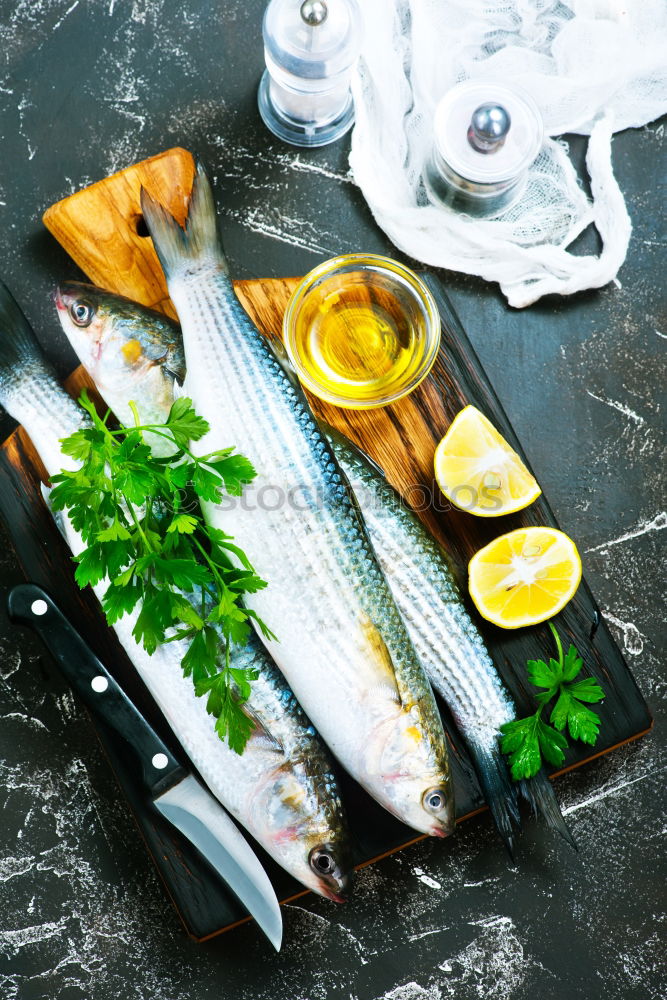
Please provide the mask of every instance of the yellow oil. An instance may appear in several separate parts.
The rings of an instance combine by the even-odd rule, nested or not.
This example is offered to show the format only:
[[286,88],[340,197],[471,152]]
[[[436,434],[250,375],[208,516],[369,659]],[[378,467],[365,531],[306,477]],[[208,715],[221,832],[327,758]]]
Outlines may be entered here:
[[393,289],[376,285],[370,286],[366,279],[354,280],[354,276],[348,274],[342,287],[337,283],[330,289],[320,288],[320,294],[303,303],[294,328],[294,346],[304,370],[325,396],[345,397],[349,406],[379,403],[410,386],[423,361],[421,347],[425,338],[425,321],[423,315]]

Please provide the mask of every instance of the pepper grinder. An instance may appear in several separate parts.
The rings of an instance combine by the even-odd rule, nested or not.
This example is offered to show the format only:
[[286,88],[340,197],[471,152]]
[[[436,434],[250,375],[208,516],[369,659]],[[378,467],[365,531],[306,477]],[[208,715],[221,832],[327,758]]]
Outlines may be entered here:
[[486,81],[465,81],[453,87],[443,98],[435,111],[433,148],[423,170],[424,185],[429,198],[434,204],[479,218],[491,218],[505,212],[521,198],[526,186],[529,169],[539,152],[543,141],[543,123],[539,110],[530,96],[517,88]]
[[326,145],[338,139],[351,127],[355,115],[350,88],[351,73],[358,56],[361,42],[361,13],[356,0],[271,0],[265,12],[263,30],[266,68],[259,87],[258,102],[260,113],[269,130],[285,141],[301,147],[314,147]]

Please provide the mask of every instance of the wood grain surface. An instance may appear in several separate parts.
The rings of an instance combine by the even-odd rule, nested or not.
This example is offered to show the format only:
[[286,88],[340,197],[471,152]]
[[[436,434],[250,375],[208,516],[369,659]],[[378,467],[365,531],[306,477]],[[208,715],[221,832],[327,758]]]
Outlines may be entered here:
[[[378,411],[342,411],[311,397],[314,412],[345,433],[383,467],[390,482],[408,499],[449,551],[462,584],[469,556],[496,535],[525,524],[557,524],[544,496],[524,512],[498,519],[480,519],[448,506],[433,482],[432,461],[435,446],[460,408],[470,402],[482,409],[520,454],[522,449],[438,280],[427,278],[440,308],[443,327],[442,347],[432,374],[409,398]],[[142,184],[183,222],[194,165],[188,152],[176,148],[99,183],[51,207],[43,220],[86,274],[97,284],[174,315],[151,241],[144,234],[138,193]],[[0,464],[13,489],[0,498],[0,512],[10,527],[23,565],[30,578],[49,589],[55,575],[62,577],[57,595],[72,618],[122,684],[132,693],[151,722],[165,730],[147,692],[138,689],[134,671],[87,595],[80,596],[66,568],[67,557],[37,489],[43,471],[21,429],[2,446]],[[559,618],[558,627],[581,650],[588,672],[600,679],[606,690],[600,739],[594,750],[577,743],[569,749],[564,772],[646,731],[652,725],[648,710],[585,582]],[[121,785],[125,788],[143,834],[169,892],[191,934],[201,939],[235,922],[240,916],[226,895],[203,897],[195,890],[204,876],[179,842],[163,830],[155,831],[155,821],[125,787],[128,777],[107,733],[101,737]],[[545,626],[508,633],[480,620],[472,608],[499,671],[523,711],[532,703],[525,679],[525,660],[552,654],[550,632]],[[367,797],[354,782],[341,775],[361,865],[418,839]],[[284,309],[298,279],[237,282],[238,297],[261,331],[269,337],[279,336]],[[441,706],[451,748],[459,820],[484,808],[474,769],[445,708]],[[263,856],[281,898],[292,897],[299,887]],[[67,383],[75,395],[87,378],[79,368]]]

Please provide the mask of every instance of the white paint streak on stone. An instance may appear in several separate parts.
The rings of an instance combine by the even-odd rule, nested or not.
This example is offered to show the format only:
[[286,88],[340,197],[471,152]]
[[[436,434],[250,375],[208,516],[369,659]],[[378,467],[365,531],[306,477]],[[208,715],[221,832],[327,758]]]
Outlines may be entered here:
[[23,875],[31,871],[35,863],[35,857],[31,855],[18,858],[10,856],[0,860],[0,882],[5,883],[18,876]]
[[351,173],[343,174],[331,170],[318,164],[303,160],[298,155],[293,158],[289,164],[290,168],[298,172],[311,173],[319,175],[343,183],[355,185],[354,179]]
[[471,922],[469,926],[481,928],[481,932],[464,948],[441,963],[438,968],[444,975],[439,984],[442,997],[457,998],[472,993],[487,1000],[509,1000],[520,995],[529,968],[539,964],[525,956],[523,945],[517,934],[513,919],[503,915],[491,915],[480,920]]
[[431,877],[422,869],[416,866],[413,870],[413,874],[417,876],[422,883],[435,890],[440,890],[442,887],[441,883]]
[[37,147],[33,146],[29,137],[25,130],[25,114],[28,109],[34,106],[30,100],[24,95],[20,100],[17,107],[19,118],[19,132],[26,144],[28,155],[28,160],[31,161],[34,157],[37,151]]
[[438,934],[442,933],[448,929],[446,926],[432,929],[415,934],[409,936],[407,940],[410,942],[414,942],[422,939],[428,937]]
[[667,768],[661,768],[656,771],[651,772],[618,784],[614,786],[603,788],[600,792],[572,805],[562,809],[562,815],[566,816],[579,810],[585,808],[611,796],[615,795],[627,788],[657,774],[667,769]]
[[60,28],[68,16],[79,6],[80,0],[74,0],[74,1],[61,17],[54,25],[52,29],[54,33]]
[[618,537],[599,544],[596,546],[586,549],[586,553],[591,553],[599,551],[605,551],[611,547],[642,536],[648,533],[662,530],[667,527],[667,511],[662,511],[649,521],[641,522],[636,528],[629,531]]
[[644,642],[645,638],[642,634],[632,622],[625,622],[618,618],[607,610],[603,610],[603,615],[605,619],[617,628],[621,630],[623,638],[623,644],[625,652],[631,655],[640,655],[644,648]]
[[436,985],[427,989],[412,981],[402,985],[397,986],[384,994],[377,1000],[441,1000],[442,994]]
[[26,722],[26,724],[30,725],[48,732],[48,727],[39,719],[33,716],[27,716],[22,713],[16,712],[11,712],[0,716],[0,721],[3,721],[13,719],[20,719]]
[[27,927],[0,931],[0,953],[8,954],[15,954],[22,948],[28,945],[38,943],[53,937],[61,932],[66,924],[68,918],[64,917],[57,921],[50,921]]
[[588,395],[592,398],[616,410],[635,422],[642,427],[645,423],[645,419],[627,406],[626,404],[600,396],[586,389]]
[[352,944],[357,954],[360,965],[364,965],[368,964],[368,960],[366,956],[365,951],[357,937],[344,925],[329,920],[319,914],[304,908],[295,904],[285,904],[293,911],[298,911],[301,916],[302,925],[307,924],[318,926],[318,933],[341,934]]
[[319,255],[324,254],[334,255],[335,251],[319,243],[314,238],[310,239],[308,233],[313,230],[312,225],[304,220],[283,216],[278,224],[262,216],[260,208],[255,208],[247,212],[241,212],[227,208],[224,214],[234,219],[242,225],[259,234]]

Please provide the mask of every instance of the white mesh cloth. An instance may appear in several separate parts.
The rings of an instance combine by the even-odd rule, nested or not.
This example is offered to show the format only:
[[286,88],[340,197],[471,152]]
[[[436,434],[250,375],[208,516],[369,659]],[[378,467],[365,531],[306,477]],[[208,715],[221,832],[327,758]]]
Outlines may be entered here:
[[[568,294],[606,284],[615,277],[626,255],[632,226],[611,165],[612,132],[643,125],[667,111],[667,0],[360,0],[366,29],[361,58],[353,82],[356,116],[350,160],[353,173],[377,221],[396,246],[420,262],[497,280],[512,307],[525,307],[548,293]],[[586,162],[591,184],[592,202],[585,197],[563,144],[549,138],[531,170],[527,190],[520,203],[496,220],[479,220],[438,209],[426,202],[421,181],[422,169],[431,147],[433,114],[439,100],[454,83],[469,78],[515,82],[534,97],[543,115],[547,137],[571,133],[590,134]],[[599,257],[569,254],[567,246],[592,222],[603,241]]]

